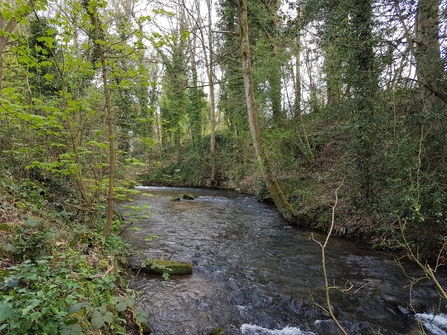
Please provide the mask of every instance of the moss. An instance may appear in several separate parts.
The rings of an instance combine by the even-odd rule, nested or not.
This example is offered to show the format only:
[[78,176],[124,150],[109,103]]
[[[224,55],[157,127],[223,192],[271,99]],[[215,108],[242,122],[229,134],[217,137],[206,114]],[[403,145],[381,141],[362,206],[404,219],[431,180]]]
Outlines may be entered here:
[[109,266],[109,264],[107,260],[101,259],[98,264],[100,268],[104,270],[108,268]]
[[216,328],[210,331],[208,335],[225,335],[225,331],[220,327],[219,327],[217,328]]
[[166,273],[170,275],[174,275],[191,274],[193,266],[191,262],[181,262],[173,260],[163,260],[147,259],[144,263],[143,270],[149,273],[164,274]]
[[186,194],[183,194],[183,199],[190,200],[194,200],[195,198],[192,194],[188,193],[184,193]]
[[16,226],[12,223],[0,223],[0,230],[3,231],[12,232],[14,230],[14,226]]
[[22,202],[20,201],[18,201],[14,203],[15,207],[21,210],[23,210],[27,209],[28,206]]
[[170,198],[170,201],[180,201],[181,200],[181,196],[174,196]]

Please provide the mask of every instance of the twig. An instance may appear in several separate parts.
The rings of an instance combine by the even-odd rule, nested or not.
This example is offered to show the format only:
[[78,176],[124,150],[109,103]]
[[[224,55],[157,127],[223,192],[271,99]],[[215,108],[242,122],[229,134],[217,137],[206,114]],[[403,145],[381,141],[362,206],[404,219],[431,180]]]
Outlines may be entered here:
[[352,289],[352,284],[349,288],[341,289],[336,286],[329,286],[328,276],[327,271],[326,265],[325,250],[327,246],[335,224],[335,210],[338,203],[338,192],[341,187],[344,183],[344,178],[341,183],[335,191],[335,201],[332,207],[331,224],[324,243],[322,243],[314,239],[313,234],[309,237],[311,239],[320,245],[322,254],[322,264],[323,274],[325,285],[325,296],[326,300],[327,308],[317,303],[315,304],[329,314],[339,329],[344,335],[349,335],[346,331],[335,316],[331,305],[330,292],[331,289],[336,289],[341,291],[346,292]]

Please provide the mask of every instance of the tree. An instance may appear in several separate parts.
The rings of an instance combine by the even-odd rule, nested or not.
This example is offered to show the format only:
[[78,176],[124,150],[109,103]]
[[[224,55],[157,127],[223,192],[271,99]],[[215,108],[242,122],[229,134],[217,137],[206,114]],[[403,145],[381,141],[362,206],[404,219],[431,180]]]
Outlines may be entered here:
[[359,46],[354,48],[351,61],[348,66],[350,77],[348,81],[351,85],[355,101],[355,112],[353,116],[353,121],[356,126],[356,137],[354,145],[356,158],[356,166],[359,174],[360,182],[359,180],[362,202],[366,204],[371,204],[373,193],[373,158],[374,128],[371,126],[374,124],[375,106],[375,93],[378,89],[377,76],[374,66],[375,62],[375,57],[373,49],[374,45],[374,41],[372,33],[373,16],[371,0],[353,0],[349,13],[352,25],[352,34],[349,36],[353,44]]
[[90,17],[94,30],[95,42],[100,63],[102,81],[104,97],[104,101],[106,110],[106,120],[108,135],[109,156],[108,179],[107,206],[107,213],[106,222],[103,234],[105,239],[107,238],[111,228],[113,219],[115,198],[114,195],[115,169],[116,159],[115,140],[114,119],[114,112],[111,101],[111,95],[109,87],[109,81],[108,68],[106,62],[106,54],[104,50],[104,32],[100,21],[98,4],[93,1],[84,0],[84,5],[87,12]]
[[416,50],[415,54],[418,79],[421,84],[446,103],[447,103],[447,83],[444,78],[445,73],[443,64],[441,60],[441,56],[439,38],[439,12],[440,0],[419,0],[417,8],[415,27],[416,35],[415,33]]
[[[207,0],[208,20],[208,58],[206,55],[206,49],[204,44],[203,49],[205,53],[205,60],[206,64],[209,84],[210,96],[210,141],[211,163],[211,183],[214,184],[216,183],[216,146],[215,129],[216,107],[215,96],[214,73],[214,56],[212,24],[212,15],[211,11],[212,7],[212,0]],[[202,41],[204,41],[203,34],[202,36]]]
[[252,75],[252,71],[249,40],[248,33],[248,28],[247,5],[245,0],[238,0],[238,4],[240,20],[241,54],[242,68],[244,83],[246,103],[250,128],[252,136],[254,148],[269,191],[277,207],[281,214],[287,221],[291,222],[295,221],[297,214],[284,195],[276,179],[272,170],[262,142],[261,132],[259,125]]
[[[245,99],[241,93],[244,89],[244,86],[240,71],[240,58],[234,55],[240,55],[240,44],[238,40],[239,31],[238,22],[239,21],[237,7],[237,1],[233,0],[221,0],[219,4],[219,14],[220,19],[218,23],[219,32],[218,36],[219,44],[218,52],[216,60],[223,73],[220,86],[219,109],[223,114],[228,126],[234,133],[235,141],[239,138],[243,138],[248,128],[246,117]],[[237,146],[235,142],[235,151]]]
[[342,95],[342,87],[343,83],[342,68],[343,56],[340,49],[341,49],[339,44],[343,38],[343,29],[346,29],[343,24],[347,18],[343,13],[340,2],[339,0],[327,0],[325,5],[321,6],[324,10],[324,23],[325,31],[322,32],[321,47],[325,54],[324,61],[324,69],[326,82],[327,100],[327,106],[331,109],[335,110],[341,101]]
[[193,146],[198,153],[201,158],[202,155],[202,112],[205,106],[203,98],[205,96],[202,89],[198,87],[197,63],[196,54],[196,42],[197,38],[195,34],[192,34],[192,44],[190,48],[191,52],[191,86],[188,91],[189,102],[188,109],[188,117],[190,126],[192,141]]
[[[26,18],[32,11],[33,7],[25,1],[21,1],[17,3],[17,7],[11,6],[7,0],[0,5],[0,89],[2,88],[3,68],[3,54],[7,45],[11,38],[12,33],[18,24]],[[38,9],[41,2],[39,1],[35,5]]]
[[177,159],[181,160],[181,136],[184,129],[186,110],[188,103],[187,95],[186,95],[188,83],[187,72],[187,67],[185,55],[186,45],[186,31],[181,27],[176,35],[171,36],[170,55],[166,55],[162,50],[159,50],[165,67],[165,71],[162,83],[162,94],[160,106],[162,121],[163,139],[164,146],[172,141],[177,151]]

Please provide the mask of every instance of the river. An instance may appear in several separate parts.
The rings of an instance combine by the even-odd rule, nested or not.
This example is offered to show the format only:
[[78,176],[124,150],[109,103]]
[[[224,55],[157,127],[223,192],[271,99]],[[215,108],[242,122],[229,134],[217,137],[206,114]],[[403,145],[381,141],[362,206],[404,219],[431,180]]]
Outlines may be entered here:
[[[130,278],[130,287],[138,292],[137,308],[149,313],[148,322],[154,335],[204,335],[219,327],[228,335],[272,334],[283,335],[331,335],[340,333],[330,318],[317,304],[325,305],[320,246],[309,238],[311,231],[288,226],[273,206],[257,202],[254,197],[223,190],[193,189],[158,187],[138,187],[141,191],[153,196],[140,196],[131,206],[151,206],[138,212],[133,228],[127,231],[126,238],[131,250],[130,262],[137,265],[147,258],[164,258],[194,262],[193,275],[172,276],[167,281],[159,276],[140,273]],[[411,288],[405,287],[411,282],[389,253],[373,251],[360,244],[332,237],[326,252],[327,267],[331,284],[344,288],[352,285],[352,289],[346,293],[333,290],[331,294],[333,308],[338,319],[349,334],[419,334],[418,319],[428,334],[447,334],[447,317],[444,313],[433,314],[438,308],[439,301],[434,286],[425,281]],[[412,264],[403,262],[406,274],[416,277],[420,276],[420,270]],[[195,196],[194,200],[169,201],[171,197],[189,192]],[[325,235],[313,232],[315,240],[324,241]],[[417,315],[408,310],[411,302],[416,308]],[[130,209],[121,209],[130,217]]]

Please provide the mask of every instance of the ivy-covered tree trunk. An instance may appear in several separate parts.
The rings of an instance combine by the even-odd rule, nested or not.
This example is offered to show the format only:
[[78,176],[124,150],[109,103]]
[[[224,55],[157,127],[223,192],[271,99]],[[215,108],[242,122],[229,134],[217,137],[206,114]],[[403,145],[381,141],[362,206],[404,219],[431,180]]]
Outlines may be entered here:
[[283,52],[282,48],[282,44],[280,40],[280,29],[281,17],[278,13],[280,4],[278,0],[268,1],[267,5],[269,14],[268,29],[272,32],[267,36],[270,40],[270,54],[271,60],[269,63],[269,70],[268,79],[270,87],[268,93],[274,121],[281,128],[285,118],[285,114],[283,113],[281,100],[282,94],[281,95],[282,85],[282,66],[281,53]]
[[240,20],[241,53],[242,63],[242,67],[246,102],[250,129],[256,154],[270,194],[282,216],[288,221],[292,222],[296,221],[297,213],[289,203],[277,181],[263,146],[258,117],[258,113],[255,100],[254,88],[252,76],[252,71],[248,31],[247,6],[245,0],[238,0]]
[[354,106],[355,110],[352,115],[352,120],[355,130],[354,151],[357,173],[358,184],[360,188],[360,203],[367,206],[371,204],[373,196],[373,181],[374,175],[373,160],[374,152],[375,128],[374,124],[376,92],[378,88],[377,77],[375,73],[374,66],[375,55],[373,49],[372,20],[373,16],[372,7],[372,0],[353,0],[351,6],[347,7],[352,24],[351,39],[355,44],[355,48],[353,48],[349,68],[350,81],[354,95]]
[[6,46],[9,40],[9,36],[11,32],[16,28],[17,22],[16,21],[12,19],[7,22],[6,21],[2,13],[0,11],[0,90],[2,86],[3,68],[3,53]]
[[189,90],[189,106],[188,110],[189,122],[189,126],[192,140],[195,151],[202,157],[202,111],[204,107],[203,99],[204,95],[202,90],[198,88],[198,77],[197,73],[196,52],[196,34],[192,35],[191,60],[191,72],[192,86]]
[[419,0],[418,5],[416,19],[416,57],[418,81],[425,87],[445,102],[447,102],[447,82],[444,78],[444,68],[441,57],[439,38],[439,10],[440,0]]
[[[17,7],[11,6],[7,1],[0,4],[0,89],[2,88],[3,68],[3,54],[6,47],[9,42],[11,34],[22,19],[28,16],[32,12],[33,8],[28,3],[16,2]],[[37,6],[40,5],[42,1],[38,0],[33,4]]]
[[337,105],[341,102],[342,88],[343,83],[342,74],[342,67],[343,57],[341,53],[338,39],[340,34],[339,31],[344,28],[339,21],[346,15],[340,9],[340,0],[333,0],[326,3],[327,7],[326,9],[327,13],[325,19],[325,24],[326,30],[322,37],[323,41],[321,46],[324,52],[324,69],[326,82],[327,100],[327,107],[331,110],[337,110]]

